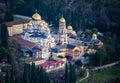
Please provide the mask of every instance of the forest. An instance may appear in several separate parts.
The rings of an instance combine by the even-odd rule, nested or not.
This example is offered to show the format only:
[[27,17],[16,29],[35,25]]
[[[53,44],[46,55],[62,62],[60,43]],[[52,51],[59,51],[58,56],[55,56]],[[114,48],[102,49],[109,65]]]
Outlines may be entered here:
[[96,28],[101,32],[106,32],[111,31],[109,32],[115,33],[119,30],[118,29],[120,22],[120,11],[119,13],[120,7],[120,1],[118,0],[2,0],[2,2],[6,4],[2,4],[1,2],[0,12],[5,11],[7,15],[6,14],[6,19],[8,14],[9,17],[8,22],[10,18],[12,21],[12,18],[10,14],[18,14],[27,16],[31,17],[35,12],[36,8],[38,11],[38,12],[41,16],[45,20],[50,23],[51,23],[55,26],[58,26],[58,22],[59,18],[63,15],[65,18],[67,22],[67,25],[72,25],[73,27],[76,31],[81,30]]
[[[71,24],[76,32],[82,31],[85,33],[83,34],[90,33],[87,31],[97,30],[95,31],[103,33],[103,37],[99,36],[98,37],[104,44],[102,48],[96,48],[97,50],[98,51],[94,54],[89,55],[87,54],[84,56],[91,56],[90,58],[91,62],[87,65],[94,66],[99,66],[111,63],[120,60],[120,0],[0,0],[0,46],[0,61],[1,63],[2,59],[7,58],[9,63],[13,65],[15,65],[16,64],[14,60],[17,57],[12,58],[14,55],[15,53],[19,58],[19,46],[10,42],[8,36],[7,30],[7,26],[3,23],[8,22],[14,20],[13,17],[14,14],[22,15],[31,17],[35,12],[36,9],[43,19],[49,23],[53,25],[51,26],[57,28],[59,23],[59,19],[63,16],[66,20],[67,24],[67,26]],[[27,68],[28,71],[33,71],[29,69],[31,67]],[[30,77],[27,78],[22,80],[25,81],[26,79],[30,79]],[[64,80],[67,82],[65,83],[70,83],[66,81],[68,80]],[[37,71],[40,72],[40,69]],[[30,83],[28,82],[23,82],[26,83]],[[11,82],[7,82],[5,83],[9,83]],[[27,74],[31,75],[30,73]],[[66,79],[68,79],[67,76]],[[57,83],[56,80],[55,83]],[[17,83],[19,82],[14,82]]]

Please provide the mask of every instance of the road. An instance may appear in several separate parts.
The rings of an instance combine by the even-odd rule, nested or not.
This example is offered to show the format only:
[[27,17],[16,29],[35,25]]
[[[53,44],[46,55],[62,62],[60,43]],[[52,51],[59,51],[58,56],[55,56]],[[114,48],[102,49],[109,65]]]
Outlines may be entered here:
[[101,66],[93,68],[92,71],[95,71],[107,68],[114,66],[120,63],[120,61],[119,61],[112,63]]
[[90,74],[89,75],[89,71],[90,70],[86,69],[86,73],[87,73],[85,77],[76,82],[77,83],[78,83],[88,78]]

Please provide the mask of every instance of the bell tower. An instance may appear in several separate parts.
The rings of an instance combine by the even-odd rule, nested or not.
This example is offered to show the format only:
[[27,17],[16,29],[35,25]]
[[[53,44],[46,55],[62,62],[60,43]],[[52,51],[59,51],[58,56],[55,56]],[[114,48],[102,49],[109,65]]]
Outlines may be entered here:
[[62,44],[68,43],[67,36],[67,35],[66,22],[64,18],[63,16],[59,21],[59,27],[58,38],[58,42]]

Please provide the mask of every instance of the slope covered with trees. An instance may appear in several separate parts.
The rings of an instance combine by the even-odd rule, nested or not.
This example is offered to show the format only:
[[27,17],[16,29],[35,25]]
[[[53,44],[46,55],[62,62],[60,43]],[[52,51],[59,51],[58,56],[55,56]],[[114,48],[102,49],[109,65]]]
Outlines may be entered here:
[[[9,14],[14,13],[12,14],[17,14],[29,16],[31,17],[35,11],[37,9],[41,16],[50,23],[52,23],[55,25],[53,26],[58,26],[58,23],[57,23],[59,19],[62,15],[64,16],[67,22],[67,25],[72,25],[73,27],[76,31],[81,30],[90,29],[95,27],[98,28],[99,31],[105,32],[110,31],[116,33],[117,30],[120,25],[120,1],[118,0],[29,0],[5,0],[1,1],[3,2],[8,6],[7,8],[6,15]],[[10,19],[12,20],[11,14],[8,20]],[[7,16],[6,17],[7,19]]]

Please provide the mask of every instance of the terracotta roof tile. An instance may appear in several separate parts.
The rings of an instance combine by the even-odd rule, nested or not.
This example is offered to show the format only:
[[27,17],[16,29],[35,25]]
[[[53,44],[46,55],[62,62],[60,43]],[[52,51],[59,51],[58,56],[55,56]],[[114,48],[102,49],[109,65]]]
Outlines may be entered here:
[[25,20],[15,20],[10,22],[6,22],[6,25],[9,27],[13,25],[22,24],[27,23],[31,20],[27,20],[23,19]]
[[21,44],[29,47],[32,48],[35,46],[35,43],[33,43],[27,40],[25,40],[19,36],[12,36],[11,39],[13,39],[17,41]]

